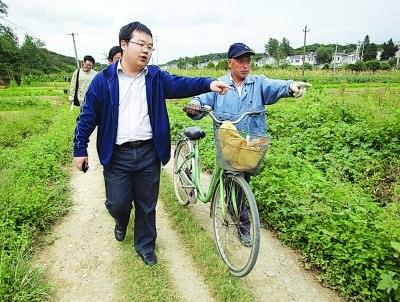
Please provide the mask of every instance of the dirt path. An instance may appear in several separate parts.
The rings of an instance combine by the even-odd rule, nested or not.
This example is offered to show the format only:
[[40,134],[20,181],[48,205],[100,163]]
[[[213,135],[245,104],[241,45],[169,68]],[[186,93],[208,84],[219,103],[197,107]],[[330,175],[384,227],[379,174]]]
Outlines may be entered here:
[[[113,272],[116,268],[114,262],[121,255],[119,244],[114,238],[113,233],[114,223],[104,206],[105,198],[102,171],[95,149],[95,143],[89,145],[90,168],[86,175],[74,169],[71,174],[71,185],[73,193],[74,207],[70,214],[61,221],[55,228],[49,239],[55,242],[40,253],[33,262],[44,268],[56,287],[52,294],[52,301],[70,302],[99,301],[115,301],[115,293],[118,280],[113,276]],[[335,294],[320,285],[312,275],[302,269],[302,265],[297,256],[290,249],[283,247],[281,243],[268,232],[264,230],[262,233],[260,255],[254,271],[242,280],[254,291],[257,301],[283,302],[288,301],[302,301],[306,302],[315,301],[341,301]],[[157,242],[159,252],[158,257],[168,261],[170,272],[181,295],[187,301],[192,301],[195,296],[197,301],[204,302],[213,301],[206,286],[198,275],[186,250],[179,245],[178,236],[172,228],[163,207],[161,200],[157,208],[157,223],[158,235]],[[199,204],[190,206],[195,217],[208,231],[212,232],[211,224],[207,215],[207,205]],[[172,161],[163,169],[171,174]],[[95,137],[91,136],[91,142],[95,142]]]

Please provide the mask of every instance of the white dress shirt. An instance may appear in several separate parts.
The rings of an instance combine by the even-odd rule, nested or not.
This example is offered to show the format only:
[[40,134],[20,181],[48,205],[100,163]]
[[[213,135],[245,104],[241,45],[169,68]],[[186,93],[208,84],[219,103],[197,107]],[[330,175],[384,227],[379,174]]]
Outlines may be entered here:
[[143,69],[138,75],[134,77],[123,71],[120,61],[118,61],[117,73],[119,81],[119,118],[117,132],[116,144],[122,144],[130,141],[147,140],[152,138],[152,130],[149,117],[146,95],[145,77],[148,71],[147,68]]

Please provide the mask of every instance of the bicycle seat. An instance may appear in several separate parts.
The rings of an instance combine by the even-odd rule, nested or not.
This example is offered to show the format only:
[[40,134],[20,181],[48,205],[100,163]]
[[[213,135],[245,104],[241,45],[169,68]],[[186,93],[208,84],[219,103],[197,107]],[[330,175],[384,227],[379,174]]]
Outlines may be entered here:
[[191,139],[197,139],[204,138],[205,136],[205,131],[198,127],[188,127],[184,129],[184,134]]

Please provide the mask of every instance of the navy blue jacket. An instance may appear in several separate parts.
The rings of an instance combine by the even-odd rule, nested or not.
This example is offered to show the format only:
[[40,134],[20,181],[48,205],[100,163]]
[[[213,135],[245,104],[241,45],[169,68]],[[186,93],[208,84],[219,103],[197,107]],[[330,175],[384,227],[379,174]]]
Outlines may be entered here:
[[[74,138],[74,157],[83,157],[88,155],[87,150],[90,135],[97,126],[97,150],[101,164],[107,167],[110,163],[117,134],[119,98],[119,86],[117,72],[117,68],[118,62],[116,62],[99,72],[93,80],[86,94],[83,107],[77,121]],[[184,98],[208,92],[210,92],[210,85],[213,80],[212,78],[192,78],[174,75],[162,70],[157,66],[153,65],[149,65],[147,74],[145,78],[148,109],[153,135],[153,139],[159,158],[163,165],[167,164],[171,156],[170,126],[165,101],[167,99]]]

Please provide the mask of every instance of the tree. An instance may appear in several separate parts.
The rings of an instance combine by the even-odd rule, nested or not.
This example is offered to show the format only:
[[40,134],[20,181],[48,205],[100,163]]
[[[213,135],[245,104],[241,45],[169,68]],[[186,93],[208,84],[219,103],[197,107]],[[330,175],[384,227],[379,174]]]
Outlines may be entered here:
[[202,60],[200,56],[195,56],[189,60],[190,64],[194,67],[197,67],[200,62],[202,62]]
[[365,61],[375,60],[377,56],[377,45],[373,43],[370,43],[370,39],[369,35],[366,35],[362,46],[363,47],[362,52],[362,61],[367,62]]
[[346,69],[357,72],[357,73],[363,70],[365,70],[365,66],[363,62],[359,61],[357,63],[353,64],[348,64],[346,67]]
[[378,60],[374,59],[375,60],[372,60],[365,62],[365,66],[367,70],[372,70],[374,72],[380,69],[381,67],[381,66]]
[[208,62],[207,66],[206,67],[206,68],[211,69],[215,69],[216,66],[215,65],[213,62]]
[[291,46],[290,45],[290,41],[284,37],[282,40],[282,43],[280,45],[281,51],[283,55],[283,57],[291,56],[293,54],[293,50]]
[[277,56],[279,49],[279,42],[277,39],[271,38],[270,38],[267,45],[266,43],[265,46],[265,53],[268,54],[273,57],[277,58]]
[[8,7],[6,3],[5,3],[1,0],[0,1],[0,15],[4,15],[7,16],[8,14]]
[[386,41],[383,45],[383,51],[380,58],[382,60],[387,60],[394,57],[396,52],[398,49],[398,48],[393,42],[391,38],[386,44]]
[[284,37],[281,44],[277,39],[271,38],[270,37],[268,44],[265,45],[265,52],[276,59],[279,65],[280,60],[291,54],[293,50],[290,46],[290,41],[285,38]]
[[44,51],[45,43],[38,39],[34,39],[31,35],[25,34],[24,41],[20,49],[21,57],[21,65],[23,69],[24,73],[39,73],[43,72],[47,73],[48,68]]
[[[20,79],[15,71],[16,71],[19,65],[19,54],[18,39],[10,27],[4,26],[0,23],[0,79],[0,83],[7,85],[13,80],[20,81]],[[8,6],[1,0],[0,1],[0,17],[3,15],[7,16],[8,10]]]
[[221,62],[220,60],[216,66],[216,69],[221,70],[226,70],[228,69],[228,65],[227,60],[221,60]]
[[186,69],[186,62],[184,58],[179,58],[177,65],[178,69]]
[[376,60],[377,55],[377,51],[378,49],[376,44],[374,43],[372,43],[364,46],[363,59],[364,62],[374,60]]
[[316,51],[316,55],[317,63],[319,64],[323,64],[327,63],[328,64],[332,61],[332,57],[334,52],[332,48],[330,47],[324,46],[320,46]]

